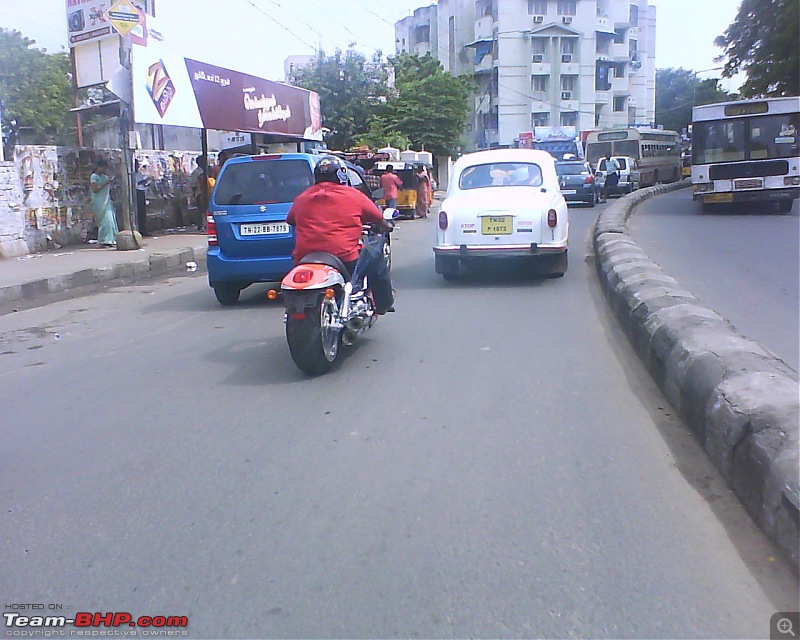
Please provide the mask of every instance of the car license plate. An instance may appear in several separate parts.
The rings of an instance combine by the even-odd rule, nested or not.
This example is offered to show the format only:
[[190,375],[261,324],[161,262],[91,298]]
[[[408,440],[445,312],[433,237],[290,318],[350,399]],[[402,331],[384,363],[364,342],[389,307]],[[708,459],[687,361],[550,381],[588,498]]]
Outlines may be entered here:
[[716,194],[711,194],[704,196],[703,203],[729,203],[733,202],[733,193],[718,193]]
[[509,216],[504,216],[500,217],[482,217],[482,234],[487,235],[510,235],[513,231],[513,217]]
[[243,236],[270,235],[289,234],[289,227],[288,223],[282,222],[277,223],[242,224],[240,227],[240,233]]
[[565,195],[574,195],[578,192],[575,190],[562,190],[562,194]]

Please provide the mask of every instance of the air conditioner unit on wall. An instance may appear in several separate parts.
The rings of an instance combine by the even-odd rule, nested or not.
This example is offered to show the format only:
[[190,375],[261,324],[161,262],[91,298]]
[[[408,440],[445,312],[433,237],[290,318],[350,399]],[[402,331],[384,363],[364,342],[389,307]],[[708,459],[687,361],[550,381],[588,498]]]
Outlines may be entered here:
[[539,63],[543,62],[543,54],[534,54],[532,57],[532,61],[535,63]]
[[563,54],[561,57],[561,61],[564,63],[570,63],[572,60],[572,55],[570,54]]
[[561,96],[562,100],[568,100],[572,99],[572,92],[570,91],[562,91]]
[[544,16],[538,15],[537,15],[533,17],[533,22],[536,23],[543,23],[544,19]]
[[565,24],[571,24],[573,19],[571,16],[563,16],[562,19],[562,23]]

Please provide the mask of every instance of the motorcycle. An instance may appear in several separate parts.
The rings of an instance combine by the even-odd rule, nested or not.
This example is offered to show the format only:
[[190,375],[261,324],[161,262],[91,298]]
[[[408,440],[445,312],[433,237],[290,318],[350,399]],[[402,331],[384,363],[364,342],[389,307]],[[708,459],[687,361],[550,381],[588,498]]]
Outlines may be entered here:
[[[338,257],[325,252],[313,252],[304,257],[284,278],[280,286],[285,306],[284,320],[287,340],[291,356],[297,367],[309,375],[321,375],[331,369],[340,353],[340,347],[353,345],[377,320],[376,307],[367,277],[363,275],[368,259],[382,259],[391,267],[391,255],[388,232],[378,232],[370,225],[365,225],[362,237],[362,251],[351,278],[346,267]],[[385,209],[383,213],[384,220],[391,221],[399,216],[397,209]]]

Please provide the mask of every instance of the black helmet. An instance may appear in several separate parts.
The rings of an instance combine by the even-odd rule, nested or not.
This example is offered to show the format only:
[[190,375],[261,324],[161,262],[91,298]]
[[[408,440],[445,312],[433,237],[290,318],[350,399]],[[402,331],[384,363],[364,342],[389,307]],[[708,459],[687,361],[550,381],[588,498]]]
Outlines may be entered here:
[[315,183],[328,182],[350,186],[350,182],[347,173],[346,166],[342,160],[335,156],[323,156],[316,165],[314,171],[314,175]]

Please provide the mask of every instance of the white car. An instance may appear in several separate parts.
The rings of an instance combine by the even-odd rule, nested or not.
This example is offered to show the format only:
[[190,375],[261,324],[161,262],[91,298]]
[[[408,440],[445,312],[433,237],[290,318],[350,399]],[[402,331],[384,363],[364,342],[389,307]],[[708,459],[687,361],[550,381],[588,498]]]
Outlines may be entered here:
[[446,196],[440,207],[436,243],[434,249],[436,271],[446,279],[457,279],[461,264],[485,259],[526,258],[539,270],[553,277],[563,276],[567,269],[568,227],[568,208],[560,189],[554,158],[545,151],[522,149],[498,149],[467,154],[458,159],[454,165]]

